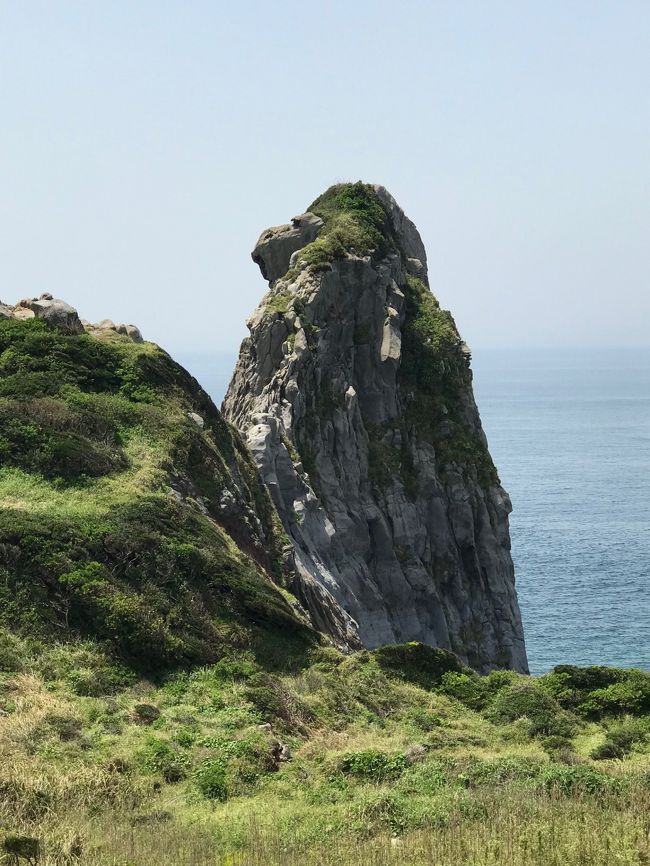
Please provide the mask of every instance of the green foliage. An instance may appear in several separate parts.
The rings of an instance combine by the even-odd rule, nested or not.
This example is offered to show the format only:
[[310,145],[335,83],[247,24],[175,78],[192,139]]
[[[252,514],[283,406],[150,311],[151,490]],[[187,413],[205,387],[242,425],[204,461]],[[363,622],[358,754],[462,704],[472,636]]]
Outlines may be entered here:
[[228,791],[226,770],[222,762],[218,759],[205,759],[194,772],[194,777],[195,783],[199,791],[206,799],[223,801],[227,799],[228,795]]
[[432,688],[440,683],[444,676],[451,672],[459,673],[465,669],[459,658],[452,653],[442,649],[436,648],[417,642],[410,642],[404,644],[383,646],[373,651],[373,655],[381,669],[406,681],[414,683],[424,688]]
[[[372,186],[360,182],[340,184],[331,187],[311,204],[309,210],[323,219],[324,225],[315,241],[307,245],[300,251],[299,263],[282,278],[285,285],[291,282],[302,268],[306,267],[313,272],[328,270],[334,260],[349,254],[382,258],[390,250],[396,248],[389,220],[382,204]],[[282,289],[270,300],[269,309],[284,313],[287,308],[282,300],[275,298],[286,298],[286,293]]]
[[[361,865],[385,860],[388,834],[399,840],[388,849],[397,866],[430,861],[436,851],[448,862],[463,862],[469,850],[479,866],[493,866],[506,861],[517,866],[544,866],[549,850],[557,863],[580,866],[580,858],[606,865],[622,832],[626,850],[643,852],[650,792],[639,717],[584,726],[578,737],[545,734],[540,741],[515,737],[515,722],[492,712],[514,688],[536,689],[555,700],[538,680],[502,671],[480,679],[466,670],[435,673],[436,684],[411,682],[399,669],[400,647],[388,649],[388,666],[381,666],[375,652],[362,651],[345,657],[329,646],[312,649],[302,671],[277,677],[249,651],[231,653],[218,663],[170,675],[159,685],[141,680],[105,698],[77,697],[66,675],[76,662],[88,669],[100,665],[101,651],[89,644],[46,649],[18,638],[17,651],[26,670],[54,676],[41,686],[36,675],[0,677],[0,729],[0,747],[12,760],[0,763],[0,824],[42,839],[42,857],[57,866],[77,861],[58,846],[83,826],[83,850],[97,852],[98,862],[179,863],[220,862],[232,856],[273,864],[350,862],[350,851],[375,852],[354,861]],[[588,755],[593,745],[624,727],[633,756],[616,765],[595,765]],[[290,727],[281,715],[264,725],[249,699],[259,691],[274,702],[273,709],[296,719],[296,706],[308,707],[309,715]],[[161,708],[154,730],[141,724],[141,706]],[[611,838],[594,859],[590,853],[603,827]],[[280,742],[291,746],[291,760],[278,761]],[[525,701],[525,711],[541,708],[538,695]],[[410,660],[417,651],[406,645],[400,658]],[[206,842],[197,840],[203,826]]]
[[515,684],[499,691],[494,700],[491,711],[494,718],[503,722],[513,722],[520,718],[525,717],[530,721],[532,734],[557,735],[562,736],[574,733],[575,725],[569,716],[562,709],[556,700],[545,690],[533,682],[527,683]]
[[400,389],[407,399],[405,418],[407,426],[414,426],[421,437],[434,445],[441,472],[446,464],[454,463],[464,472],[473,472],[482,485],[488,488],[499,479],[485,444],[469,425],[464,404],[471,386],[471,374],[468,358],[450,312],[441,309],[435,297],[419,279],[409,276],[403,289],[406,297],[406,314],[402,334],[402,357],[399,372]]
[[488,676],[480,676],[475,672],[468,670],[460,673],[454,672],[446,673],[442,678],[439,689],[443,693],[460,701],[473,710],[482,711],[489,707],[494,698],[501,690],[510,686],[516,681],[516,675],[509,671],[492,671]]
[[[62,334],[37,321],[1,321],[0,326],[0,503],[10,505],[0,509],[0,624],[26,634],[97,638],[130,665],[151,671],[216,660],[242,642],[261,649],[282,642],[287,661],[314,639],[267,576],[282,577],[279,522],[249,454],[195,381],[156,346]],[[237,548],[260,549],[245,521],[204,513],[219,502],[225,491],[258,514],[270,553],[258,553],[259,564]],[[112,687],[95,671],[79,672],[78,692],[92,694]],[[182,503],[168,496],[171,479],[179,479],[189,493]],[[186,418],[189,411],[199,412],[205,423],[203,431]]]
[[612,759],[621,759],[630,753],[635,746],[643,747],[650,739],[650,721],[646,718],[638,719],[629,717],[618,722],[609,724],[604,742],[598,746],[592,751],[591,755],[595,760]]
[[388,753],[373,749],[369,749],[356,753],[347,753],[342,756],[339,768],[345,773],[360,779],[366,779],[376,783],[381,783],[396,779],[406,770],[408,763],[404,754],[398,753]]
[[282,722],[290,728],[299,728],[303,722],[307,721],[311,715],[310,711],[290,689],[277,677],[265,672],[260,672],[252,675],[246,685],[244,692],[246,699],[252,703],[259,716],[265,721],[272,719]]
[[494,786],[508,784],[514,782],[525,782],[539,778],[543,765],[539,760],[522,757],[508,757],[486,760],[476,760],[463,767],[463,771],[459,774],[458,780],[463,786],[472,787],[485,785]]
[[181,781],[186,776],[187,757],[169,742],[154,736],[149,736],[144,745],[136,754],[136,760],[139,766],[146,772],[158,774],[168,783],[175,783]]
[[539,780],[540,787],[544,787],[551,792],[569,796],[580,794],[590,794],[595,795],[614,790],[620,787],[620,782],[616,779],[586,765],[566,765],[550,764],[542,773]]
[[650,674],[644,671],[632,669],[628,670],[600,667],[579,668],[575,666],[566,665],[557,667],[539,680],[544,688],[554,695],[562,706],[590,719],[600,719],[608,716],[637,715],[650,712]]

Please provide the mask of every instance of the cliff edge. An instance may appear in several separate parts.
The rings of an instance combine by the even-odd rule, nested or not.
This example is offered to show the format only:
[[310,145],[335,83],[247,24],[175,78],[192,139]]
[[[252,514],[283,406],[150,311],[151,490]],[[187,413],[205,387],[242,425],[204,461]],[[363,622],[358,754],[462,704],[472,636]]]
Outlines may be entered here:
[[473,395],[469,353],[449,313],[441,309],[428,287],[426,255],[418,230],[384,188],[361,183],[332,186],[292,223],[264,231],[252,254],[271,287],[247,324],[251,335],[243,341],[237,366],[223,405],[223,414],[243,432],[291,541],[296,593],[309,610],[315,627],[330,633],[340,645],[369,647],[414,640],[449,649],[479,672],[501,667],[527,672],[527,661],[511,557],[508,518],[511,506],[491,459]]

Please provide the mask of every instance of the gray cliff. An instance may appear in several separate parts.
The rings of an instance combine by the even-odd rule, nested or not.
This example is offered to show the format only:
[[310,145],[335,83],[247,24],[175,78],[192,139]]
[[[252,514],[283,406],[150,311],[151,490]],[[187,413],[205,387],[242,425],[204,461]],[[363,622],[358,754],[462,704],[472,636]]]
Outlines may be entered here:
[[287,546],[287,563],[295,572],[295,591],[310,612],[314,625],[343,646],[370,646],[414,640],[450,649],[479,672],[502,666],[527,672],[527,661],[510,551],[508,516],[511,506],[490,457],[473,395],[469,355],[448,312],[442,310],[429,290],[425,251],[418,231],[385,189],[359,183],[334,186],[291,223],[264,231],[252,255],[271,287],[248,323],[249,330],[222,410],[244,434],[274,501],[291,544]]

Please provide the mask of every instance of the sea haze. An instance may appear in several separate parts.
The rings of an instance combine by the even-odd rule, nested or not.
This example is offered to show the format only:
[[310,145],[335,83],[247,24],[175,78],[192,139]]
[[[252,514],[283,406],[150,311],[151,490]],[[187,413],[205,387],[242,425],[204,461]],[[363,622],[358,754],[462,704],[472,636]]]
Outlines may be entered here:
[[[511,538],[531,671],[539,674],[560,663],[650,667],[650,363],[650,350],[476,350],[473,359],[475,393],[493,457],[513,502]],[[236,353],[190,353],[178,357],[220,404],[236,361]]]

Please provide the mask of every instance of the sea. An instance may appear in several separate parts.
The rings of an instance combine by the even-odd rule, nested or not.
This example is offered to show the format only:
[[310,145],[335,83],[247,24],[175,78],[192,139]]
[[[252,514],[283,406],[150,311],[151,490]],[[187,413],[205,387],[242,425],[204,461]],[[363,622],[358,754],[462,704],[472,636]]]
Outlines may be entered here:
[[[472,361],[475,394],[490,447],[502,481],[513,502],[511,526],[512,549],[531,673],[540,674],[558,664],[605,665],[650,669],[650,349],[512,350],[475,350]],[[220,405],[235,364],[236,353],[189,353],[178,357]]]

